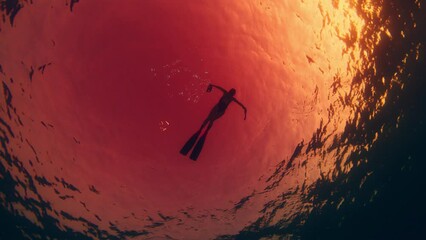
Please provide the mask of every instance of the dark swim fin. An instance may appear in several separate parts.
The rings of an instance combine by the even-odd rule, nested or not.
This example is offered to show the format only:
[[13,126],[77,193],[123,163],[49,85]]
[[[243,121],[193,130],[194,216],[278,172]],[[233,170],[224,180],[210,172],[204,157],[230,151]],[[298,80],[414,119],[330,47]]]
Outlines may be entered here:
[[190,159],[194,160],[195,161],[196,161],[202,149],[206,138],[206,134],[204,134],[198,141],[192,152],[190,156]]
[[186,143],[180,151],[181,154],[183,155],[187,155],[188,153],[194,145],[201,132],[199,131],[195,133]]

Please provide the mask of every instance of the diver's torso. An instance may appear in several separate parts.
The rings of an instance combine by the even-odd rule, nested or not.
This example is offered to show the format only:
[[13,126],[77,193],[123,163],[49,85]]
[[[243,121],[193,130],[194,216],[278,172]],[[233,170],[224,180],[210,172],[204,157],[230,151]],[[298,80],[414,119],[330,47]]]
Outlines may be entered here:
[[226,94],[224,94],[219,101],[217,105],[218,105],[220,109],[226,110],[226,109],[228,106],[232,101],[233,97]]

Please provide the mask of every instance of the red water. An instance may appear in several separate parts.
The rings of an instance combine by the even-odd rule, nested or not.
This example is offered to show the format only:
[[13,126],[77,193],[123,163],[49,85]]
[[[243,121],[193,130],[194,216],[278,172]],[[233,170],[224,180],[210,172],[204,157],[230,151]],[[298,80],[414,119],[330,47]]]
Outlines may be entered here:
[[[37,1],[16,17],[14,27],[5,26],[0,41],[2,48],[1,57],[12,60],[3,63],[3,69],[8,69],[25,89],[14,101],[24,115],[22,132],[33,145],[44,162],[35,166],[34,171],[51,179],[55,176],[62,177],[84,190],[78,197],[94,213],[104,219],[120,219],[133,213],[142,216],[160,211],[172,215],[181,209],[193,209],[195,213],[207,210],[232,208],[237,201],[262,186],[260,178],[282,160],[289,157],[298,143],[310,138],[324,116],[331,100],[327,96],[334,76],[339,73],[345,78],[350,78],[356,57],[341,53],[348,47],[340,38],[351,30],[348,26],[353,23],[357,32],[362,24],[351,12],[344,14],[344,6],[333,8],[332,3],[326,2],[320,11],[317,3],[290,2],[182,1],[109,1],[83,1],[77,4],[72,13],[58,1]],[[247,121],[239,105],[231,104],[225,115],[214,123],[199,159],[195,162],[179,154],[180,149],[186,141],[199,127],[221,95],[220,91],[204,92],[210,82],[226,89],[235,88],[237,92],[235,97],[248,108]],[[245,212],[243,221],[191,223],[210,233],[232,233],[256,218],[258,209],[254,207]],[[78,214],[85,214],[78,201],[62,201],[55,199],[51,190],[45,189],[45,197],[51,196],[54,207]],[[324,28],[322,15],[328,10],[337,23]],[[137,222],[124,220],[123,227],[131,229],[141,225]],[[101,194],[95,195],[87,189],[94,184]],[[36,69],[32,82],[27,78],[31,67]],[[198,236],[178,230],[177,236]],[[36,67],[49,63],[43,74]],[[50,123],[54,127],[42,127],[41,122]],[[17,150],[22,157],[31,153]],[[97,220],[90,214],[89,219]]]

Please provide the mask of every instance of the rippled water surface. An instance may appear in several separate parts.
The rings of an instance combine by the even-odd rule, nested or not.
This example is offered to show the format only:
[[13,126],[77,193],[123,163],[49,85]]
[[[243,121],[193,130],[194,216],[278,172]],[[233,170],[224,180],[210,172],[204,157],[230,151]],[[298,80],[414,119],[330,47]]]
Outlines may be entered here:
[[[0,239],[353,239],[417,238],[425,222],[426,211],[420,202],[425,197],[422,176],[424,153],[424,55],[426,13],[423,1],[323,0],[230,1],[96,0],[45,1],[0,0],[0,77],[2,82],[0,104]],[[223,117],[214,123],[198,160],[194,162],[179,153],[180,148],[199,127],[221,95],[218,90],[206,93],[208,83],[237,89],[236,98],[248,108],[247,120],[238,104],[231,104]]]

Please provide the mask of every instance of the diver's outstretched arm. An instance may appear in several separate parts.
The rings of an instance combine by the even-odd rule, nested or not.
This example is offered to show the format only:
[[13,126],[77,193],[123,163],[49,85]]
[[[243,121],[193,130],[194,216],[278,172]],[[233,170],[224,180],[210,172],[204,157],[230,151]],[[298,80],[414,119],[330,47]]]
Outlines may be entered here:
[[244,120],[246,120],[247,114],[247,108],[241,103],[236,99],[234,97],[233,100],[235,102],[243,108],[244,112],[245,115]]
[[223,88],[219,86],[211,84],[209,84],[207,91],[208,92],[209,92],[213,89],[211,88],[214,87],[220,90],[224,93],[228,92]]

